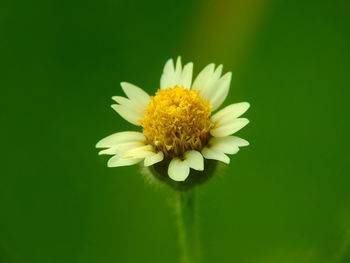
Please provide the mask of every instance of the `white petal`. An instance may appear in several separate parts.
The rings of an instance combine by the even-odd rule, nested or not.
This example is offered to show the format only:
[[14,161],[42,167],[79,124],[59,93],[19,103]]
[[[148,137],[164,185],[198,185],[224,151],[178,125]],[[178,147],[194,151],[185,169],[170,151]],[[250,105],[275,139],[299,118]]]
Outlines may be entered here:
[[203,88],[201,88],[201,95],[205,97],[207,100],[211,101],[213,97],[217,92],[221,82],[222,82],[220,79],[222,71],[223,66],[221,65],[220,65],[214,70],[216,71],[213,71],[211,76],[209,76],[208,81],[209,82],[205,83]]
[[212,111],[214,111],[223,103],[226,98],[228,94],[232,76],[231,72],[228,72],[218,81],[217,82],[215,90],[215,92],[210,94],[210,102],[212,106]]
[[193,67],[193,63],[189,63],[185,65],[180,78],[179,83],[180,84],[176,84],[183,87],[187,89],[190,89],[191,87],[192,77]]
[[164,156],[163,152],[159,151],[159,152],[153,155],[149,156],[147,156],[144,160],[144,165],[147,167],[155,164],[162,161],[164,157]]
[[147,107],[151,99],[151,98],[145,91],[138,87],[130,83],[124,82],[123,83],[122,81],[121,86],[126,95],[134,102],[140,104],[144,107]]
[[222,65],[220,65],[215,69],[215,64],[210,64],[204,68],[199,74],[195,80],[192,87],[193,90],[199,90],[201,97],[206,100],[210,102],[212,106],[212,110],[214,110],[220,106],[227,96],[231,80],[231,72],[226,73],[223,77],[221,77],[222,69]]
[[187,151],[184,155],[184,157],[188,164],[190,168],[201,171],[205,170],[204,169],[204,160],[202,155],[200,152],[193,150],[189,151]]
[[205,99],[209,99],[209,92],[213,82],[214,82],[218,79],[213,79],[212,77],[214,73],[215,65],[216,64],[209,64],[200,72],[194,81],[192,86],[192,90],[196,90],[200,91],[201,96]]
[[140,162],[144,159],[131,159],[133,158],[126,159],[118,155],[116,155],[109,159],[108,163],[107,164],[108,167],[112,167],[127,166],[135,164]]
[[168,173],[169,177],[175,181],[185,181],[188,176],[190,171],[190,167],[188,165],[187,161],[184,161],[178,158],[173,158],[170,162],[168,169]]
[[243,114],[249,109],[250,105],[248,102],[242,102],[240,103],[232,104],[226,107],[219,111],[211,117],[211,121],[215,123],[221,123],[226,122],[230,120],[233,120],[239,117]]
[[[116,105],[121,107],[118,108],[123,108],[125,112],[129,112],[136,116],[139,116],[138,119],[143,119],[146,113],[145,107],[141,104],[139,103],[123,97],[117,96],[115,96],[111,98],[120,104],[121,105]],[[112,105],[112,108],[116,107]]]
[[182,67],[181,58],[180,55],[177,59],[175,69],[175,75],[174,80],[175,78],[177,83],[180,77],[182,72]]
[[134,142],[130,142],[118,144],[117,145],[107,149],[103,150],[99,152],[99,155],[105,154],[109,155],[113,155],[117,154],[121,155],[125,152],[134,148],[137,148],[145,145],[145,142],[135,141]]
[[239,137],[235,136],[230,136],[231,140],[231,143],[235,144],[239,147],[241,147],[248,146],[249,144],[249,142]]
[[218,160],[227,164],[231,161],[230,160],[229,157],[222,152],[206,147],[205,146],[202,150],[203,157],[207,159],[211,159]]
[[229,136],[225,137],[212,137],[214,138],[210,139],[209,144],[211,149],[220,151],[221,152],[228,154],[234,154],[238,152],[239,151],[239,147],[233,142],[235,141],[231,139],[233,138]]
[[245,118],[239,118],[227,123],[224,123],[222,126],[220,125],[216,127],[210,131],[210,134],[215,137],[221,137],[230,135],[236,132],[241,129],[249,123],[249,120]]
[[130,100],[124,97],[120,96],[114,96],[111,98],[119,104],[125,104],[129,102]]
[[173,61],[172,60],[168,61],[165,66],[164,68],[164,72],[161,78],[161,89],[164,89],[173,87],[179,84],[182,73],[182,68],[181,57],[178,57],[177,59],[175,68],[174,69]]
[[136,109],[136,108],[133,109],[124,105],[120,105],[114,104],[110,106],[122,117],[129,122],[137,126],[140,126],[140,121],[144,118],[144,114]]
[[[234,136],[226,136],[222,137],[212,137],[209,141],[209,145],[214,148],[218,146],[222,149],[228,149],[233,148],[247,146],[249,145],[249,142],[241,138]],[[230,152],[225,152],[228,153]]]
[[142,112],[145,113],[145,107],[141,104],[136,101],[131,100],[124,97],[118,96],[114,96],[111,98],[119,104],[124,106],[138,111],[138,112]]
[[181,57],[177,58],[176,66],[174,68],[174,64],[172,59],[170,59],[166,62],[161,79],[161,89],[164,89],[171,88],[175,86],[181,86],[187,89],[190,89],[192,80],[193,63],[190,63],[186,64],[182,69]]
[[109,148],[104,150],[99,151],[99,153],[97,154],[102,155],[116,155],[117,153],[117,151],[115,147],[111,147],[113,148]]
[[164,67],[162,76],[161,77],[160,85],[161,89],[165,89],[170,87],[170,83],[174,74],[174,72],[175,72],[173,59],[169,59],[166,63]]
[[124,153],[123,158],[142,158],[142,159],[146,157],[154,155],[154,150],[152,146],[150,145],[144,145],[146,146],[137,147],[139,148],[134,148]]
[[219,79],[222,73],[223,65],[221,64],[219,65],[218,65],[214,73],[214,79]]
[[112,147],[118,144],[133,141],[137,141],[141,142],[146,141],[146,137],[141,133],[140,132],[128,131],[123,131],[125,132],[121,132],[115,133],[102,139],[96,144],[96,148],[103,148]]

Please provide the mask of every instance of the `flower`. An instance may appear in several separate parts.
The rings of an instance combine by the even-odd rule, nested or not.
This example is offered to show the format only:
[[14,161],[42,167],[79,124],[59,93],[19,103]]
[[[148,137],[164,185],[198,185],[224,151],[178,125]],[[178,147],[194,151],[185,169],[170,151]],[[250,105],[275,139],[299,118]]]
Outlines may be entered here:
[[100,148],[106,148],[98,153],[112,155],[108,162],[108,167],[126,166],[135,164],[143,161],[145,167],[149,167],[161,163],[166,164],[168,177],[180,183],[188,178],[191,169],[202,171],[206,168],[204,164],[204,158],[220,161],[227,164],[231,161],[226,154],[236,154],[240,147],[250,145],[246,140],[232,135],[250,122],[245,118],[238,118],[251,106],[246,102],[232,104],[222,109],[213,115],[211,113],[218,109],[228,95],[231,78],[231,71],[222,76],[222,64],[217,67],[211,63],[203,69],[192,83],[193,63],[188,63],[182,67],[181,58],[177,58],[176,66],[171,58],[166,62],[160,82],[160,88],[153,97],[135,85],[122,81],[121,86],[127,97],[115,96],[111,98],[118,103],[111,107],[126,120],[131,123],[142,127],[143,132],[129,131],[119,132],[111,135],[99,141],[95,147]]

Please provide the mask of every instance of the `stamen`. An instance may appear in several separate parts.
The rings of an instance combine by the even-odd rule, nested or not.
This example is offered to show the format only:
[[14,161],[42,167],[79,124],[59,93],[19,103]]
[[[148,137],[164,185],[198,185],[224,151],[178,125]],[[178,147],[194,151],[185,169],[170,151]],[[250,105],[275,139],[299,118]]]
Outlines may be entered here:
[[175,157],[181,157],[184,152],[194,149],[200,151],[207,141],[212,124],[209,119],[211,111],[210,103],[205,101],[199,96],[198,91],[188,90],[180,86],[176,86],[165,90],[159,90],[153,98],[146,109],[146,116],[141,122],[144,134],[147,138],[149,143],[153,145],[158,150],[163,152],[166,156]]

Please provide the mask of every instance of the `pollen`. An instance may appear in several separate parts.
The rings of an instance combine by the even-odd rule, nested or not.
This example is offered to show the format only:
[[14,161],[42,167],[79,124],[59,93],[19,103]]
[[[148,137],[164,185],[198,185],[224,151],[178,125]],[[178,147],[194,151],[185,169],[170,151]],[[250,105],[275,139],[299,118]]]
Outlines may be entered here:
[[146,114],[144,118],[141,122],[143,128],[143,132],[150,144],[154,146],[156,150],[161,151],[167,156],[172,157],[181,157],[187,150],[195,150],[200,151],[207,141],[209,136],[209,132],[212,126],[209,118],[211,113],[211,108],[209,102],[204,100],[199,96],[198,91],[194,91],[186,89],[181,86],[175,86],[175,87],[163,90],[159,90],[150,102],[146,109]]

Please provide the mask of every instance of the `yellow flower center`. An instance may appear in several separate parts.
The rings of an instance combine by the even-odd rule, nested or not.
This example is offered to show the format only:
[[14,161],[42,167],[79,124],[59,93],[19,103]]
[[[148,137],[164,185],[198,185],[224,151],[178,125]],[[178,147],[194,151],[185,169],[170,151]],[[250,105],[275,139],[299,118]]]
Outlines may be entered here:
[[210,129],[212,125],[209,119],[211,111],[210,104],[199,96],[198,91],[188,90],[180,86],[176,86],[165,90],[159,90],[146,108],[146,113],[145,117],[141,122],[144,134],[147,138],[149,143],[153,145],[156,149],[161,151],[166,155],[171,157],[180,156],[185,152],[192,149],[200,151],[208,138]]

